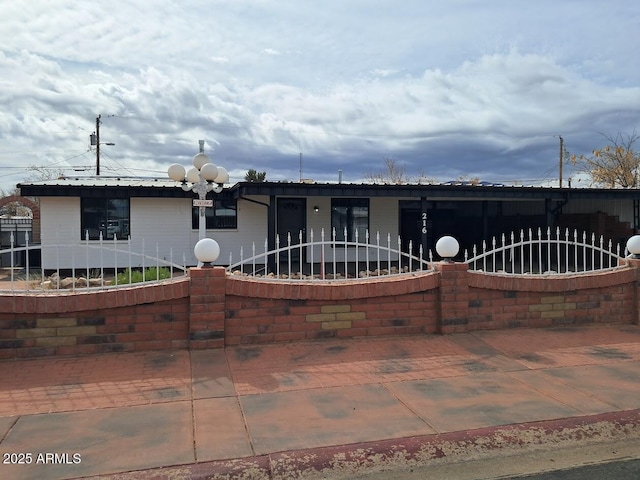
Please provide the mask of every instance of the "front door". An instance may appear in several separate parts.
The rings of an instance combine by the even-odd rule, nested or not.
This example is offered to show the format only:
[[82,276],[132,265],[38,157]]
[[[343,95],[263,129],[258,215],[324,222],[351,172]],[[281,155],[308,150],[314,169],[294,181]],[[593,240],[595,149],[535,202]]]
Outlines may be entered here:
[[[428,255],[426,245],[429,243],[432,226],[430,221],[427,216],[427,211],[423,209],[422,201],[400,201],[400,232],[402,252],[409,253],[417,257],[419,256],[420,247],[421,243],[424,247],[423,256],[426,259]],[[410,243],[412,247],[410,252],[409,247]]]
[[[306,241],[306,198],[277,198],[277,232],[279,236],[281,248],[288,245],[288,236],[291,235],[291,245],[296,245],[300,243],[300,232],[302,232],[302,242]],[[291,261],[300,261],[300,249],[293,249],[291,252]],[[288,252],[281,252],[280,259],[282,261],[288,260]]]

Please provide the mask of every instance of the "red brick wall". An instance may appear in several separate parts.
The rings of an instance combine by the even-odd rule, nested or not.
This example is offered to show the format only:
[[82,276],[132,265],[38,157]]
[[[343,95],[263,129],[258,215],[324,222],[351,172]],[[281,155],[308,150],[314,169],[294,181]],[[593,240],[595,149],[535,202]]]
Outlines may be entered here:
[[437,331],[438,277],[433,272],[409,277],[396,277],[380,280],[369,279],[365,280],[322,284],[314,283],[261,281],[230,276],[227,280],[225,339],[227,345],[259,343],[338,337],[371,336],[403,334],[433,333]]
[[335,283],[283,282],[228,276],[223,268],[192,268],[188,278],[152,286],[127,287],[99,292],[24,294],[0,295],[0,359],[35,356],[84,354],[105,352],[181,348],[215,348],[231,345],[343,337],[466,332],[481,329],[555,326],[606,323],[637,323],[640,304],[638,273],[640,260],[630,260],[628,268],[586,275],[537,277],[515,276],[469,272],[465,263],[437,263],[435,271],[387,278],[356,280]]
[[547,327],[571,325],[607,323],[637,323],[636,290],[636,269],[632,268],[614,272],[604,272],[582,275],[538,278],[512,277],[469,272],[469,305],[468,330],[526,327]]
[[225,302],[226,272],[224,268],[192,268],[190,272],[191,281],[190,286],[190,296],[189,300],[190,318],[188,332],[189,346],[193,349],[218,348],[225,345]]
[[25,294],[0,295],[0,358],[26,357],[56,355],[70,355],[122,351],[183,348],[188,347],[189,317],[189,279],[152,286],[143,286],[98,292],[60,293],[43,295]]

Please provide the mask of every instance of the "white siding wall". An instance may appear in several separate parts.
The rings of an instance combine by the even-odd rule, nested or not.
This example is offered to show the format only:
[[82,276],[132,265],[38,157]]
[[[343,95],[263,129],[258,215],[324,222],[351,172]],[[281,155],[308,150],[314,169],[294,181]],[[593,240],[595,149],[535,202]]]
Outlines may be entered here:
[[[56,245],[67,245],[73,247],[79,247],[81,243],[81,228],[80,199],[76,197],[44,197],[40,198],[41,222],[42,267],[46,269],[55,269],[58,265],[62,268],[73,265],[74,261],[72,255],[74,248],[55,248]],[[85,253],[82,258],[87,258]]]
[[[145,239],[146,248],[151,248],[154,256],[156,241],[160,247],[160,256],[168,259],[169,251],[173,248],[174,261],[181,263],[184,254],[187,265],[194,265],[198,262],[193,253],[193,248],[198,240],[198,229],[192,229],[191,199],[131,198],[131,228],[132,244],[140,250],[142,239]],[[246,253],[251,251],[252,242],[262,245],[267,233],[267,214],[266,207],[239,199],[237,205],[238,229],[219,229],[206,231],[206,236],[214,239],[219,243],[221,252],[216,264],[227,265],[231,254],[238,259],[241,245]]]
[[[267,206],[261,205],[240,199],[237,204],[238,226],[238,230],[211,230],[207,231],[207,235],[214,239],[220,244],[221,250],[220,257],[216,263],[220,265],[228,265],[230,261],[230,254],[234,263],[240,260],[240,249],[242,246],[244,258],[251,257],[252,245],[255,242],[257,252],[264,252],[264,242],[267,237]],[[266,198],[255,198],[255,200],[268,204],[268,197]],[[195,238],[197,242],[197,231],[194,231]]]
[[[132,198],[130,204],[131,251],[155,257],[157,251],[159,257],[168,261],[173,258],[174,263],[182,264],[184,259],[187,265],[195,265],[197,261],[193,253],[193,248],[198,239],[198,229],[192,229],[191,199],[149,198]],[[102,255],[95,249],[87,250],[85,241],[81,239],[81,222],[80,199],[76,197],[41,197],[41,239],[43,247],[42,261],[44,269],[67,268],[87,268],[87,256],[90,268],[111,267],[115,264],[114,254],[108,250],[114,249],[114,242],[108,239],[102,243],[107,247]],[[268,229],[266,207],[238,200],[238,229],[228,230],[207,230],[207,236],[213,238],[220,244],[221,252],[217,264],[228,265],[230,252],[237,256],[241,245],[250,253],[253,240],[262,246]],[[129,261],[122,254],[118,254],[118,265],[127,266]],[[117,240],[117,248],[125,250],[129,248],[126,240]],[[138,266],[143,261],[138,257],[133,257],[133,266]],[[55,245],[64,245],[72,248],[54,248]],[[98,245],[99,241],[90,241],[90,245]],[[152,265],[151,260],[145,260],[145,265]]]

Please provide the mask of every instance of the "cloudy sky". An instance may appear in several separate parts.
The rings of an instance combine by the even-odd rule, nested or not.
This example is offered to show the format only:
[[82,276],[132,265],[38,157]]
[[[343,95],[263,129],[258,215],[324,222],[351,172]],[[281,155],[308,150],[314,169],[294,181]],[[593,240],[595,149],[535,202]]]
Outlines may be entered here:
[[20,181],[37,178],[32,165],[45,172],[65,171],[69,175],[95,174],[95,153],[88,148],[98,113],[102,116],[101,141],[117,144],[101,148],[101,175],[165,176],[168,165],[178,162],[188,166],[202,138],[213,161],[229,169],[232,181],[240,181],[249,168],[267,172],[267,179],[299,181],[302,153],[302,178],[335,182],[341,169],[345,181],[356,182],[383,168],[384,158],[393,158],[411,176],[423,175],[443,182],[463,176],[489,181],[538,184],[558,179],[559,134],[570,153],[586,153],[607,143],[602,134],[640,132],[640,3],[635,0],[322,0],[221,0],[80,2],[68,0],[0,0],[0,189],[9,190]]

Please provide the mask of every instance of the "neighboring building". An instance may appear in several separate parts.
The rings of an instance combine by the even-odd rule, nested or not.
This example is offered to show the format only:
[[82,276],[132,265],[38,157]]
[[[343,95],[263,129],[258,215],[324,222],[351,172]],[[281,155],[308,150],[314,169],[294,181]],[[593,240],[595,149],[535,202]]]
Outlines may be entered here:
[[[230,253],[236,261],[243,246],[245,258],[249,256],[254,242],[259,253],[264,252],[265,238],[270,249],[275,248],[276,234],[285,239],[290,231],[296,244],[299,231],[307,238],[312,229],[317,240],[323,228],[328,239],[335,227],[338,239],[343,239],[346,227],[348,240],[352,240],[357,230],[363,243],[365,231],[395,238],[400,235],[405,249],[411,240],[416,251],[421,243],[427,251],[433,248],[438,238],[447,234],[457,237],[463,250],[500,234],[527,228],[565,227],[602,235],[616,242],[623,242],[640,227],[640,190],[516,187],[488,184],[379,185],[336,183],[329,184],[273,182],[254,183],[242,182],[225,189],[221,194],[208,193],[215,206],[207,209],[207,235],[217,240],[222,249],[218,264],[228,264]],[[198,239],[198,221],[197,208],[192,207],[193,193],[183,191],[180,185],[168,179],[148,179],[93,177],[80,177],[19,184],[22,195],[39,198],[41,213],[41,245],[79,245],[99,241],[101,233],[105,242],[123,242],[130,235],[132,249],[139,252],[144,241],[146,250],[167,259],[172,255],[176,263],[182,263],[183,254],[188,265],[195,265],[193,247]],[[43,267],[52,268],[51,261],[43,253]]]
[[31,234],[33,221],[31,217],[23,216],[4,216],[0,216],[0,248],[9,248],[11,245],[11,239],[13,236],[13,245],[25,245],[27,239],[27,235],[31,236],[30,241],[34,241]]
[[[33,221],[31,217],[23,216],[12,216],[4,215],[0,217],[0,249],[7,249],[13,246],[25,246],[28,238],[31,243],[33,239],[32,232],[32,225]],[[24,252],[17,252],[13,254],[5,253],[0,255],[0,267],[15,266],[20,266],[24,265]]]

